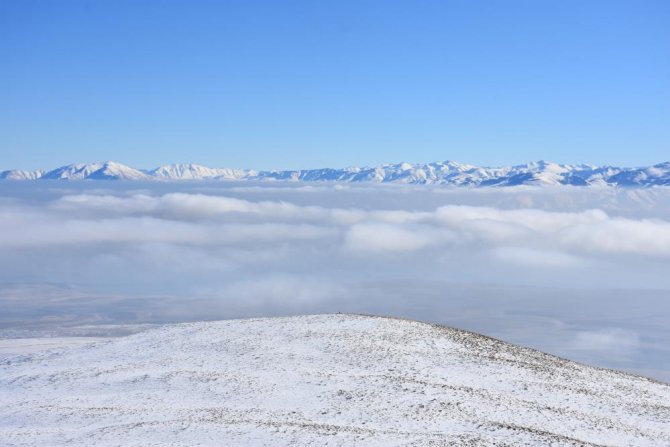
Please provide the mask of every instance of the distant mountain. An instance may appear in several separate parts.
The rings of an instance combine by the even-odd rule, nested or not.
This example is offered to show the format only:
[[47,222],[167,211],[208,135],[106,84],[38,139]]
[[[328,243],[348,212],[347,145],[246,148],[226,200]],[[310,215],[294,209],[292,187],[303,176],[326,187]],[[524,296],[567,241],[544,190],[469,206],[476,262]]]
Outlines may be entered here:
[[86,179],[89,176],[94,172],[100,169],[102,165],[98,163],[94,163],[92,164],[74,164],[61,167],[44,173],[40,178],[45,179],[80,180]]
[[9,170],[0,172],[0,179],[11,180],[35,180],[40,178],[44,176],[45,171],[39,170],[34,171],[18,170]]
[[87,179],[96,180],[149,180],[151,177],[146,173],[119,163],[110,161],[104,163],[82,164],[74,164],[61,167],[43,174],[39,179],[83,180]]
[[151,176],[159,179],[172,180],[191,180],[214,179],[229,179],[234,180],[239,179],[243,179],[248,176],[250,171],[238,169],[222,168],[210,168],[195,164],[174,164],[162,166],[148,172]]
[[151,170],[140,170],[115,162],[110,161],[101,163],[67,165],[50,171],[30,171],[12,170],[0,172],[0,179],[15,180],[57,179],[66,180],[221,180],[289,181],[302,182],[361,182],[423,184],[437,184],[463,186],[567,185],[579,186],[602,185],[625,187],[670,186],[670,161],[652,166],[636,168],[601,166],[559,164],[543,161],[505,167],[483,167],[448,161],[423,164],[397,163],[371,167],[330,168],[302,170],[264,171],[224,168],[211,168],[195,164],[179,164],[167,165]]

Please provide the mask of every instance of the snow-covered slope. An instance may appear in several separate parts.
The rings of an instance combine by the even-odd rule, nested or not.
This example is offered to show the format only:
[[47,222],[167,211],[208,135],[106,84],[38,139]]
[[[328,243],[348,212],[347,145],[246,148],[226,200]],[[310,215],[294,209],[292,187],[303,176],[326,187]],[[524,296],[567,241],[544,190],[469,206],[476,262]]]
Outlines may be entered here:
[[86,177],[87,179],[102,180],[146,180],[150,177],[145,173],[141,171],[119,163],[109,161],[102,164],[99,169],[91,173]]
[[15,170],[0,171],[0,179],[13,180],[34,180],[38,179],[42,177],[45,171],[40,170],[30,171],[13,169]]
[[665,162],[650,167],[627,170],[623,170],[610,178],[619,185],[631,186],[662,185],[670,185],[670,162]]
[[7,358],[0,365],[0,435],[3,445],[30,446],[90,446],[199,445],[203,446],[376,445],[512,446],[529,445],[577,446],[670,446],[670,385],[623,373],[593,368],[468,332],[405,320],[348,315],[324,315],[283,318],[239,320],[172,325],[99,344]]
[[328,168],[304,170],[272,171],[259,171],[225,168],[211,168],[194,164],[182,164],[168,165],[147,171],[139,170],[114,162],[69,165],[50,171],[5,171],[0,173],[0,178],[19,180],[52,179],[80,180],[84,179],[101,180],[117,179],[126,180],[208,180],[313,181],[363,182],[425,184],[441,184],[463,186],[567,185],[603,185],[635,187],[670,185],[670,162],[642,168],[624,168],[607,166],[565,165],[542,161],[507,167],[482,167],[449,161],[424,164],[411,164],[407,163],[389,164],[368,168],[353,167],[340,169]]
[[45,173],[39,178],[43,179],[80,180],[88,179],[95,180],[147,180],[150,178],[146,173],[122,164],[111,161],[102,163],[78,164],[67,165]]
[[52,179],[75,180],[80,180],[88,178],[93,173],[102,168],[102,163],[89,163],[87,164],[73,164],[61,167],[47,172],[41,176],[41,179]]
[[174,164],[170,165],[165,165],[148,172],[154,177],[167,180],[190,180],[213,179],[230,179],[239,180],[254,174],[253,172],[239,169],[219,168],[209,168],[201,165],[193,164]]

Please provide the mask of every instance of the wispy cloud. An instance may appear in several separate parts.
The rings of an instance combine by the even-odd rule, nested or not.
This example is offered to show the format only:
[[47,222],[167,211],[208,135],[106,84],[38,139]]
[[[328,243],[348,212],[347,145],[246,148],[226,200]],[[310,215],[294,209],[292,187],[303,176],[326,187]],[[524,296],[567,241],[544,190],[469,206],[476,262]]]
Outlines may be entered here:
[[[496,256],[520,259],[522,253],[548,254],[543,258],[567,261],[569,257],[621,254],[644,256],[670,257],[670,222],[658,219],[612,217],[602,210],[590,209],[573,212],[559,212],[528,208],[504,209],[480,206],[446,205],[427,211],[405,210],[367,210],[363,208],[347,208],[297,205],[286,201],[254,201],[216,195],[177,193],[159,195],[136,194],[128,197],[112,195],[82,194],[63,196],[51,202],[39,211],[21,205],[4,209],[0,246],[13,247],[55,244],[159,242],[182,244],[236,244],[246,240],[266,240],[277,243],[288,240],[321,240],[329,245],[341,243],[346,252],[415,251],[433,247],[445,249],[456,246],[477,250],[492,248]],[[554,262],[557,267],[570,262]]]

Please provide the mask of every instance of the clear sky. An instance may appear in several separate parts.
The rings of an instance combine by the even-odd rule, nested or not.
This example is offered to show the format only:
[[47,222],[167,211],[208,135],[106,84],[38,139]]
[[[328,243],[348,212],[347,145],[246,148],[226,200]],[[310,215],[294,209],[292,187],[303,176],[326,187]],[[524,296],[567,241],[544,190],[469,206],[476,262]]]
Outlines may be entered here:
[[512,164],[541,159],[602,164],[642,165],[670,160],[670,0],[628,0],[429,1],[419,0],[253,1],[95,0],[0,0],[0,168],[51,168],[62,164],[113,159],[142,169],[176,161],[258,169],[369,165],[386,162],[451,160],[488,165]]

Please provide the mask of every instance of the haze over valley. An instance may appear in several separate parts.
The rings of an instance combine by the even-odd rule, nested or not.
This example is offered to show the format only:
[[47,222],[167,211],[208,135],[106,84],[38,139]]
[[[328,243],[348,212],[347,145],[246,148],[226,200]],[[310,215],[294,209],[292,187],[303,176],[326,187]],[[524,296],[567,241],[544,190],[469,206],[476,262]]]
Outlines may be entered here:
[[622,369],[665,380],[670,379],[670,307],[667,265],[670,254],[670,191],[665,188],[635,189],[555,187],[530,187],[471,189],[400,185],[300,183],[0,182],[1,205],[0,234],[0,300],[5,311],[0,318],[4,337],[51,335],[120,335],[162,323],[246,317],[341,312],[359,312],[416,319],[464,328],[591,364]]

